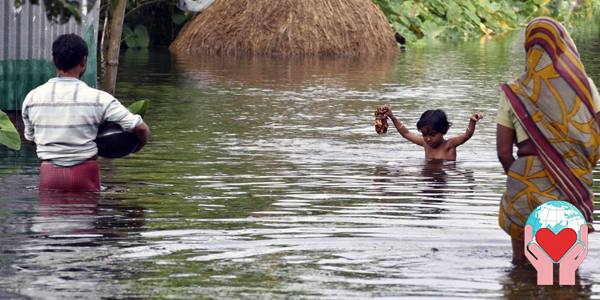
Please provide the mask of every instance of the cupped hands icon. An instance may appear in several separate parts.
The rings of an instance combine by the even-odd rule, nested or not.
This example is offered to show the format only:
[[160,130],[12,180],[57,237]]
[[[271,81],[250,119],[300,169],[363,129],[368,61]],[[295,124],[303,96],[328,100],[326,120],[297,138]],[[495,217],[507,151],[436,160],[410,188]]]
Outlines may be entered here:
[[559,285],[573,285],[575,281],[575,272],[587,255],[588,249],[588,229],[587,224],[580,225],[580,241],[577,241],[576,234],[574,239],[570,230],[575,233],[572,229],[566,228],[556,234],[542,230],[539,230],[536,234],[536,241],[533,241],[532,225],[527,224],[524,229],[524,248],[525,255],[537,271],[537,281],[538,285],[553,285],[553,267],[554,263],[559,263]]

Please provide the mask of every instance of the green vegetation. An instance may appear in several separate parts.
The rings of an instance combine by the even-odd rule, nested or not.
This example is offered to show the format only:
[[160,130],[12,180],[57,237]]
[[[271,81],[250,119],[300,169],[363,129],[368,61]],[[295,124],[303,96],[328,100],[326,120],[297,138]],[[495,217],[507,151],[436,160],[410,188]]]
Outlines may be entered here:
[[[42,0],[44,5],[47,18],[52,22],[64,24],[72,17],[80,24],[82,20],[79,12],[81,3],[77,0]],[[21,7],[27,0],[14,0],[14,6],[17,8]],[[39,5],[41,0],[29,0],[29,3],[35,5]],[[90,8],[96,0],[87,1]]]
[[[539,16],[550,16],[562,22],[568,23],[572,20],[588,18],[600,11],[600,0],[471,0],[457,1],[435,0],[371,0],[380,7],[396,31],[405,38],[408,45],[420,45],[431,39],[462,40],[475,37],[504,33],[524,26],[531,18]],[[169,45],[183,25],[193,14],[179,11],[176,7],[177,0],[127,0],[127,8],[125,22],[130,28],[124,28],[123,42],[130,48],[146,48],[150,46]],[[81,17],[78,12],[82,0],[13,0],[16,8],[27,2],[34,4],[44,3],[48,19],[61,23],[66,22],[73,16],[80,23]],[[114,7],[116,0],[88,0],[88,5],[101,1],[101,23],[108,6]]]
[[[160,46],[168,46],[175,38],[185,22],[192,18],[193,13],[185,12],[180,11],[176,6],[178,1],[170,0],[162,0],[158,1],[148,0],[127,0],[127,4],[125,16],[125,25],[132,29],[136,36],[143,36],[143,33],[135,32],[139,29],[144,28],[147,32],[148,42],[148,46],[142,47],[129,43],[127,38],[128,34],[127,29],[123,29],[123,40],[127,48],[150,48]],[[100,20],[103,20],[104,12],[101,8],[101,16]]]
[[19,134],[7,115],[4,112],[0,111],[0,145],[4,145],[10,149],[15,150],[19,150],[21,147],[21,142]]
[[[162,46],[169,45],[185,22],[189,20],[194,14],[180,11],[177,7],[178,0],[124,0],[127,2],[126,9],[125,22],[129,28],[123,27],[123,43],[129,48],[147,48],[150,46]],[[26,3],[34,5],[39,5],[43,3],[48,20],[52,22],[61,24],[67,22],[73,17],[79,24],[83,20],[80,11],[83,2],[80,0],[12,0],[15,8],[19,8]],[[113,10],[116,5],[117,0],[87,0],[88,9],[92,8],[94,4],[100,1],[100,24],[99,28],[103,28],[105,14]]]
[[600,0],[586,0],[578,1],[576,6],[569,0],[472,0],[456,1],[434,0],[373,0],[382,10],[389,20],[396,31],[405,38],[408,45],[420,45],[431,39],[462,40],[474,37],[497,34],[513,30],[524,26],[531,18],[539,16],[550,16],[562,22],[568,23],[571,19],[588,18],[600,10]]
[[133,31],[128,25],[124,25],[123,30],[123,39],[126,44],[128,48],[132,48],[145,49],[149,47],[150,41],[149,35],[147,30],[145,26],[141,25],[137,25]]
[[140,100],[131,104],[128,108],[129,111],[134,114],[137,114],[143,117],[145,114],[146,113],[149,102],[149,100]]

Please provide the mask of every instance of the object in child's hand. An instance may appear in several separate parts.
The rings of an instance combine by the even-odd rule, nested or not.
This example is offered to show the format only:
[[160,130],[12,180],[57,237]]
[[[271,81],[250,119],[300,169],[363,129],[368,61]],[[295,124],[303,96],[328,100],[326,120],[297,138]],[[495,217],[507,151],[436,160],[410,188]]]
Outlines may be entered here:
[[477,122],[483,118],[484,116],[484,114],[480,112],[473,114],[470,119],[472,121]]
[[387,132],[388,126],[387,120],[388,118],[386,113],[388,109],[388,108],[387,104],[378,108],[375,113],[375,129],[378,134],[383,134]]

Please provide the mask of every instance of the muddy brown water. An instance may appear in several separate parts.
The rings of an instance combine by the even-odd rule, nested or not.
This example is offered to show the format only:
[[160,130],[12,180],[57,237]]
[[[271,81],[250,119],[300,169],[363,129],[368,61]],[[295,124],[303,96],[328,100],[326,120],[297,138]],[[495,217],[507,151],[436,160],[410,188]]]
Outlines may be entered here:
[[[18,154],[4,150],[0,170],[0,297],[20,299],[97,298],[318,298],[322,299],[439,297],[456,298],[600,298],[600,251],[593,251],[600,242],[600,234],[590,234],[590,250],[573,287],[537,287],[534,272],[511,267],[510,239],[497,225],[498,206],[505,178],[495,152],[495,115],[500,83],[513,78],[521,71],[524,57],[518,34],[489,40],[439,44],[403,51],[396,58],[363,60],[343,59],[299,59],[295,60],[191,57],[171,57],[165,50],[123,52],[118,87],[118,97],[126,103],[145,98],[152,100],[146,120],[153,129],[152,141],[142,152],[123,159],[101,162],[104,191],[99,195],[38,195],[38,163],[30,146]],[[424,109],[445,108],[453,124],[449,136],[464,131],[470,114],[480,111],[486,114],[472,139],[459,148],[456,163],[426,163],[423,150],[405,140],[391,129],[384,137],[374,133],[373,109],[386,102],[411,129]],[[574,35],[589,75],[600,83],[600,34],[597,29],[582,28]]]

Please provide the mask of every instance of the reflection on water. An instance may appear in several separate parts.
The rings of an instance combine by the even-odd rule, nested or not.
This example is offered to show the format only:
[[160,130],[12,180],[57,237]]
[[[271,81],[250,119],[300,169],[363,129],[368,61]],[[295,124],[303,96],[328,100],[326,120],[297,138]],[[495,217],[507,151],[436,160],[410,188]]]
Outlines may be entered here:
[[[462,186],[465,192],[474,190],[473,186],[475,183],[472,170],[461,168],[455,161],[432,160],[423,160],[421,165],[415,165],[414,168],[419,170],[418,174],[413,173],[411,169],[407,169],[406,166],[399,166],[391,167],[384,165],[379,165],[375,167],[374,182],[384,183],[387,185],[398,185],[407,184],[407,182],[401,183],[408,177],[410,181],[415,183],[414,194],[414,199],[420,200],[419,205],[413,208],[419,210],[418,216],[422,219],[432,219],[439,218],[439,215],[447,211],[445,201],[446,196],[450,196],[454,193],[453,186]],[[394,196],[394,193],[387,193],[383,190],[381,195],[390,196]]]
[[[394,58],[369,61],[325,59],[291,60],[242,59],[195,57],[170,57],[166,51],[124,51],[117,94],[127,104],[142,97],[152,100],[146,120],[152,127],[154,137],[145,150],[122,160],[100,161],[104,191],[91,197],[37,194],[38,164],[32,148],[0,158],[0,298],[35,298],[42,294],[50,298],[338,298],[402,297],[507,298],[598,298],[598,251],[591,251],[579,271],[576,287],[537,287],[533,271],[512,268],[509,237],[497,226],[497,212],[505,178],[495,152],[495,115],[500,83],[520,73],[523,56],[521,43],[511,36],[459,44],[442,44],[403,52]],[[383,102],[389,103],[411,130],[424,109],[444,108],[453,124],[449,136],[462,132],[473,112],[482,111],[488,116],[479,123],[474,137],[457,150],[458,162],[425,161],[423,149],[406,141],[394,131],[380,137],[373,131],[373,110]],[[584,31],[576,36],[589,75],[600,82],[600,40],[596,31]],[[599,238],[591,234],[590,245]]]
[[69,235],[73,236],[90,235],[94,236],[96,233],[95,223],[98,212],[98,204],[100,197],[98,193],[67,193],[41,192],[39,196],[39,216],[35,218],[32,226],[31,231],[35,233],[43,234],[50,237],[55,236]]
[[[592,290],[593,281],[581,278],[579,272],[576,272],[575,279],[575,285],[571,286],[560,286],[558,283],[558,276],[555,276],[555,281],[553,286],[537,286],[537,274],[534,268],[529,266],[527,267],[514,267],[507,273],[505,278],[501,279],[502,285],[503,295],[505,299],[515,300],[520,299],[584,299],[591,299],[593,295]],[[555,275],[558,269],[555,267]]]
[[302,59],[287,59],[264,57],[215,57],[176,55],[172,57],[175,62],[175,71],[181,74],[195,86],[201,88],[209,88],[216,85],[225,85],[231,87],[253,87],[257,86],[268,87],[280,87],[285,84],[287,88],[294,87],[303,88],[308,85],[325,84],[330,88],[334,86],[351,86],[355,88],[359,88],[374,84],[378,85],[388,83],[394,65],[395,57],[391,56],[365,58],[361,59],[351,58],[327,58],[309,57]]
[[0,266],[3,272],[2,290],[0,294],[1,298],[40,297],[39,291],[43,291],[44,298],[57,298],[65,296],[77,298],[88,298],[96,294],[127,293],[120,286],[111,287],[111,281],[127,275],[129,267],[123,267],[118,274],[111,268],[106,267],[107,259],[110,263],[111,253],[109,249],[117,247],[126,240],[127,246],[138,243],[128,236],[144,225],[143,211],[138,207],[129,207],[121,203],[111,203],[109,196],[96,193],[66,193],[44,192],[37,195],[37,178],[23,177],[27,182],[21,182],[27,189],[19,191],[20,195],[15,198],[10,188],[15,186],[15,177],[3,178],[2,193],[8,199],[20,199],[14,202],[15,215],[4,219],[1,225],[3,229]]

